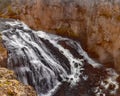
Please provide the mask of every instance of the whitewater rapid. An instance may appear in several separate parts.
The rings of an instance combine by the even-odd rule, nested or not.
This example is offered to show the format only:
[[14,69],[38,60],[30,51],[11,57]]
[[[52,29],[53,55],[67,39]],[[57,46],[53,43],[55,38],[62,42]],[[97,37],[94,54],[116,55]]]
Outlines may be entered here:
[[[91,89],[85,89],[92,92],[95,96],[106,96],[115,95],[118,89],[119,89],[119,85],[117,81],[115,80],[117,79],[119,75],[111,68],[105,68],[100,64],[91,59],[83,49],[79,43],[73,40],[59,36],[51,34],[41,31],[35,31],[31,29],[25,24],[23,22],[17,21],[8,21],[10,22],[5,22],[5,24],[7,28],[3,31],[2,32],[2,36],[3,42],[8,51],[8,68],[9,68],[15,71],[19,80],[25,84],[28,84],[34,87],[38,94],[38,96],[53,96],[59,87],[64,82],[68,82],[70,85],[70,87],[73,87],[80,83],[80,82],[87,81],[89,82],[91,74],[97,74],[98,76],[99,77],[98,81],[94,81],[98,83],[98,86],[92,86]],[[102,71],[106,73],[103,73],[101,71],[102,75],[100,75],[97,73],[93,73],[87,72],[89,68],[86,66],[92,66],[90,67],[94,70],[104,70]],[[115,87],[109,90],[109,88],[112,84]],[[90,93],[85,93],[89,95],[87,96],[93,96],[88,94]],[[108,94],[110,95],[105,95]]]

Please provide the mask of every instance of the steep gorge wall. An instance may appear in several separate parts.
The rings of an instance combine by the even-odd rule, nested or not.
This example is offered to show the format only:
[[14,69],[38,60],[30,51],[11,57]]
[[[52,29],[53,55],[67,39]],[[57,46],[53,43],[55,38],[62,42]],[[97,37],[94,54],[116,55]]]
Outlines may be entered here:
[[11,0],[10,5],[8,3],[7,7],[3,8],[4,10],[0,11],[1,15],[0,14],[1,17],[12,18],[17,18],[24,21],[26,23],[32,28],[36,30],[43,30],[49,32],[51,32],[57,34],[71,37],[76,39],[80,41],[86,51],[95,59],[109,67],[115,67],[119,72],[120,70],[120,1],[118,0],[15,0]]

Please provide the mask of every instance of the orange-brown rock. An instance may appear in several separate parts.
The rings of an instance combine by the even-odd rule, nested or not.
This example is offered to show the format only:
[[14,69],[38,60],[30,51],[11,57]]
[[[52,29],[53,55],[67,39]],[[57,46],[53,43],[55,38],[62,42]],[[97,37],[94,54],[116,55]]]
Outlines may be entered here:
[[3,68],[0,68],[0,96],[37,96],[37,95],[33,88],[27,85],[25,85],[16,80],[16,77],[13,71]]
[[118,70],[120,71],[120,22],[118,18],[119,18],[120,12],[119,14],[120,6],[117,4],[107,3],[103,4],[98,5],[95,11],[93,16],[96,16],[93,19],[93,20],[90,18],[88,26],[89,29],[88,32],[87,48],[89,52],[92,52],[97,54],[98,58],[101,62],[102,63],[106,64],[108,66],[114,67]]
[[0,66],[5,67],[7,66],[7,50],[5,48],[2,43],[2,39],[0,35]]
[[57,34],[76,38],[80,41],[82,45],[89,53],[94,59],[104,64],[109,67],[115,67],[119,72],[120,70],[120,1],[118,0],[11,0],[11,2],[7,5],[7,9],[6,7],[5,10],[3,6],[4,11],[0,11],[1,15],[1,17],[13,18],[17,18],[24,21],[27,24],[32,28],[38,30],[44,30],[48,32],[57,33]]

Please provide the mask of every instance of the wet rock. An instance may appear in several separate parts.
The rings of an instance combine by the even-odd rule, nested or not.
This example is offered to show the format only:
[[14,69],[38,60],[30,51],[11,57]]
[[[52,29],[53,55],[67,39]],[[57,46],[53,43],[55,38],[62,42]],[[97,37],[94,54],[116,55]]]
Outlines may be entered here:
[[[118,0],[110,1],[112,0],[105,0],[107,1],[99,0],[100,1],[92,0],[55,0],[54,1],[48,0],[25,0],[27,1],[19,0],[5,0],[4,2],[1,0],[2,8],[3,10],[0,11],[1,14],[0,17],[9,18],[17,18],[24,21],[26,23],[32,28],[38,30],[42,30],[74,38],[80,41],[82,45],[89,53],[93,58],[102,63],[108,67],[115,67],[119,72],[120,70],[120,58],[119,60],[120,54],[120,36],[119,38],[120,32],[120,26],[119,28],[120,22],[120,12],[119,14],[120,6],[120,1]],[[5,1],[9,1],[9,3],[7,2]]]
[[[13,71],[11,71],[5,68],[2,68],[0,67],[0,96],[37,96],[33,88],[27,85],[25,85],[21,83],[19,81],[18,82],[16,78],[17,78]],[[0,66],[4,67],[7,67],[7,57],[8,59],[7,51],[3,44],[4,41],[2,39],[2,35],[0,35]],[[9,21],[12,19],[0,19],[0,31],[2,31],[10,26],[5,26],[5,23],[2,22]]]
[[6,21],[11,21],[13,19],[1,19],[0,17],[0,67],[7,67],[7,60],[8,56],[7,51],[4,45],[3,44],[4,41],[2,40],[2,36],[1,32],[6,29],[10,27],[8,26],[6,26],[5,23],[2,23]]
[[[119,60],[120,52],[119,50],[120,48],[119,39],[120,41],[119,35],[120,35],[119,31],[120,29],[119,24],[120,26],[119,19],[119,11],[120,7],[119,2],[117,4],[117,0],[113,2],[108,1],[104,2],[93,2],[92,0],[88,1],[80,1],[78,4],[77,0],[73,0],[73,2],[58,2],[55,0],[57,2],[50,2],[50,0],[48,0],[49,2],[50,3],[45,2],[42,0],[36,0],[36,1],[30,9],[29,6],[26,10],[27,14],[20,14],[22,15],[20,19],[24,21],[33,28],[35,29],[39,29],[46,30],[52,32],[56,32],[56,34],[77,38],[81,43],[82,45],[89,53],[95,59],[104,64],[108,67],[115,67],[119,72],[120,70],[120,58]],[[92,2],[91,5],[87,3]],[[38,12],[39,9],[39,14]]]
[[0,36],[0,66],[5,67],[7,66],[7,51],[3,45],[2,42],[1,34]]
[[[104,67],[99,68],[95,68],[90,65],[85,61],[84,64],[84,69],[78,71],[82,73],[83,75],[80,76],[81,80],[82,81],[78,82],[77,87],[71,88],[71,87],[68,82],[67,84],[66,82],[62,84],[60,89],[58,89],[58,93],[57,91],[54,96],[84,96],[82,95],[89,96],[96,96],[95,93],[97,94],[101,94],[101,96],[105,93],[106,94],[109,96],[112,96],[110,91],[112,90],[114,91],[111,91],[116,93],[116,89],[118,89],[118,83],[115,81],[119,75],[115,74],[114,70],[109,69],[105,69]],[[7,45],[8,43],[9,44],[13,41],[10,41],[15,39],[15,42],[16,40],[16,38],[12,38],[13,34],[9,35],[9,33],[15,32],[14,30],[16,27],[16,31],[20,27],[21,31],[17,34],[16,35],[26,32],[29,32],[21,29],[22,26],[22,24],[18,23],[16,26],[16,22],[12,23],[12,22],[6,25],[10,25],[11,23],[11,30],[4,30],[3,35],[4,36],[9,37],[7,38],[11,37],[6,45],[9,51],[9,53],[12,53],[17,55],[12,55],[9,54],[9,56],[13,56],[11,60],[9,58],[9,61],[15,60],[18,62],[12,62],[9,64],[15,64],[11,66],[13,69],[17,69],[17,67],[19,71],[20,66],[26,66],[24,65],[30,63],[28,64],[37,64],[33,62],[31,62],[25,58],[19,57],[20,55],[18,55],[14,51],[16,47],[16,49],[19,48],[17,45],[18,44],[25,45],[24,44],[20,42],[16,42],[17,44],[13,44],[15,48],[12,50],[9,50],[9,48],[11,48],[13,49],[13,46],[9,45],[11,46]],[[59,50],[53,47],[54,46],[56,46],[48,43],[53,40],[54,35],[52,38],[52,39],[45,40],[41,37],[44,36],[45,37],[50,35],[43,35],[43,33],[40,38],[41,38],[41,39],[37,39],[37,38],[38,37],[33,34],[29,34],[31,38],[32,37],[35,43],[36,41],[38,45],[40,40],[45,43],[42,44],[42,46],[44,48],[48,48],[48,50],[54,55],[57,54],[56,59],[55,61],[59,60],[61,65],[62,64],[67,65],[67,66],[60,65],[67,71],[68,66],[71,66],[68,64],[69,65],[63,63],[65,62],[66,63],[70,63],[66,61],[65,60],[64,56],[61,55],[64,53],[60,54]],[[66,39],[65,41],[59,38],[57,38],[61,40],[58,42],[63,48],[68,49],[70,50],[71,54],[72,54],[76,53],[77,49],[79,48],[76,43],[71,40],[70,41]],[[34,85],[36,85],[43,86],[43,90],[41,87],[42,91],[39,93],[43,92],[44,94],[48,88],[48,84],[46,83],[46,79],[44,78],[39,81],[38,82],[39,78],[35,81],[38,83]],[[33,84],[32,79],[33,78],[28,68],[27,71],[28,72],[24,71],[22,72],[26,72],[27,75],[26,76],[28,79],[28,83],[29,81],[31,85]],[[36,71],[33,66],[30,66],[30,68],[34,68],[31,70],[34,72],[40,72],[40,74],[34,73],[37,74],[39,77],[42,72],[43,73],[44,73],[44,68],[40,68],[41,69]],[[37,54],[36,57],[39,53],[39,57],[43,59],[41,60],[44,60],[40,53],[38,49],[34,49],[35,48],[33,44],[31,47],[32,48],[33,48],[36,54]],[[79,76],[77,72],[74,76],[75,77],[68,78],[71,82],[75,79],[73,78],[78,78],[75,76]],[[57,76],[58,80],[62,82],[62,78],[61,76]],[[74,61],[71,63],[76,64],[77,64],[76,69],[79,65],[79,63]],[[22,35],[20,35],[18,36],[24,37],[23,33]],[[24,51],[25,46],[21,48]],[[27,55],[21,55],[22,57],[26,56],[27,58]],[[25,41],[30,41],[30,38],[27,38],[29,39]],[[42,61],[44,65],[46,64],[48,63],[46,63]],[[12,96],[15,92],[12,91]],[[4,37],[4,41],[5,41],[7,42],[7,41]],[[49,65],[52,63],[49,63],[48,66],[49,68]],[[55,80],[50,83],[52,84]],[[41,44],[40,42],[40,46],[39,49],[41,46]],[[44,44],[46,46],[44,47],[43,46]],[[59,75],[57,71],[56,73]],[[44,74],[41,75],[42,76],[44,76]],[[32,77],[30,80],[30,76]],[[63,72],[62,70],[60,73],[60,75],[62,71]],[[57,41],[57,39],[54,40]],[[28,49],[29,51],[30,49],[30,48]],[[27,63],[24,63],[26,62],[27,60]],[[39,67],[39,66],[37,67],[38,69]],[[20,70],[21,73],[22,70]],[[4,82],[3,82],[3,83],[7,84]],[[55,38],[57,37],[56,35]],[[61,61],[63,60],[64,62]],[[68,72],[70,71],[69,69]],[[109,75],[111,76],[106,76]],[[19,26],[20,24],[21,26]],[[75,49],[76,51],[74,51]],[[25,64],[23,65],[21,64]],[[9,77],[8,75],[7,77]],[[116,94],[115,96],[117,96]],[[13,25],[15,26],[12,26]],[[31,40],[32,42],[32,39]],[[70,42],[67,42],[68,41]],[[43,52],[44,54],[44,51]],[[61,59],[58,59],[59,58]],[[25,59],[25,62],[24,61]],[[22,62],[19,62],[20,61]],[[52,78],[52,75],[51,76]],[[111,81],[113,82],[110,82]],[[109,87],[106,87],[107,86]],[[11,94],[11,91],[10,92]],[[78,93],[79,92],[81,93]],[[38,42],[37,41],[38,40]]]

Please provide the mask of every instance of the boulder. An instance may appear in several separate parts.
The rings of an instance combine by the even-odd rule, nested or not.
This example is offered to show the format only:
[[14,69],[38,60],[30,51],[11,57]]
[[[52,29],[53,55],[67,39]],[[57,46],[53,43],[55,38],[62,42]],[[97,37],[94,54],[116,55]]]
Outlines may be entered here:
[[0,68],[0,96],[37,96],[36,93],[33,88],[27,85],[22,84],[22,83],[17,80],[16,81],[16,77],[13,71],[9,70],[5,68]]

